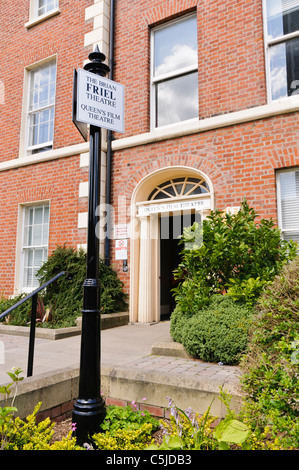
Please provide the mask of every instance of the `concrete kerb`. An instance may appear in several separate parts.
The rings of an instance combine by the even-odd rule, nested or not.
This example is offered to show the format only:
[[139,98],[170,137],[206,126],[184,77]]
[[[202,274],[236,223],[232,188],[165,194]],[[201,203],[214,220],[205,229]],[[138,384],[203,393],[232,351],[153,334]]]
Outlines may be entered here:
[[[73,327],[54,329],[37,327],[35,331],[35,337],[44,339],[57,340],[72,336],[81,334],[81,326],[82,320],[80,316],[76,321],[77,325]],[[126,312],[117,312],[119,313],[105,314],[101,315],[101,330],[122,326],[128,324],[129,318],[129,314]],[[15,326],[14,325],[0,324],[0,334],[4,334],[20,336],[29,336],[29,327]]]
[[130,402],[134,400],[137,403],[143,403],[143,398],[146,397],[146,404],[165,409],[168,405],[168,401],[167,397],[171,397],[178,407],[182,409],[186,409],[190,407],[196,412],[203,415],[211,405],[211,414],[220,418],[224,417],[226,413],[226,408],[219,399],[220,391],[220,387],[231,395],[231,407],[237,411],[240,409],[242,395],[239,388],[238,381],[231,380],[224,374],[221,378],[221,374],[216,377],[191,377],[184,374],[171,373],[135,370],[127,366],[128,367],[116,368],[106,372],[103,377],[102,385],[103,393],[107,396],[124,400]]
[[[148,330],[137,326],[132,330],[138,340],[132,355],[123,361],[122,349],[129,346],[131,335],[131,326],[127,325],[119,329],[115,328],[115,335],[108,334],[105,348],[105,353],[101,362],[101,393],[105,397],[107,404],[121,402],[125,405],[130,403],[134,400],[141,406],[149,406],[157,411],[157,416],[166,416],[165,410],[168,406],[168,395],[172,398],[178,407],[185,409],[189,407],[201,414],[205,413],[211,404],[211,414],[220,418],[224,418],[226,411],[225,407],[219,399],[221,386],[231,397],[231,407],[237,411],[240,407],[242,396],[239,383],[240,371],[238,367],[225,366],[217,364],[206,363],[190,358],[182,346],[170,340],[164,341],[163,336],[168,337],[168,324],[161,324],[162,329],[155,330],[159,326],[147,327],[154,330]],[[42,402],[40,410],[44,417],[57,417],[57,408],[72,410],[72,402],[78,397],[79,375],[78,363],[63,369],[58,369],[26,378],[19,383],[15,405],[18,409],[18,416],[24,418],[31,414],[37,403]],[[117,357],[111,349],[111,337],[117,342],[123,340],[121,351]],[[142,337],[155,339],[162,338],[151,345],[148,339],[143,344]],[[4,400],[0,406],[5,406]],[[45,329],[36,329],[41,331]]]
[[[52,372],[38,375],[39,376],[25,378],[18,384],[17,393],[14,403],[14,405],[18,410],[17,415],[22,419],[32,413],[36,405],[41,402],[40,412],[51,409],[60,405],[71,401],[76,398],[78,393],[79,373],[79,369],[74,367],[75,368],[65,368],[56,373]],[[11,390],[10,399],[11,400],[15,392],[15,386],[12,386]],[[0,401],[0,407],[7,406],[7,404],[4,399]]]
[[[167,373],[159,371],[159,360],[163,361],[163,357],[148,356],[147,361],[156,361],[157,371],[145,368],[140,370],[137,362],[136,368],[133,363],[120,367],[113,367],[101,366],[101,388],[102,395],[110,400],[121,400],[129,403],[135,400],[137,404],[145,404],[156,408],[165,409],[168,405],[168,395],[172,398],[178,407],[185,409],[189,407],[200,414],[204,414],[211,404],[211,414],[220,418],[224,417],[226,413],[225,407],[219,399],[220,386],[231,395],[231,407],[237,411],[240,407],[242,395],[239,389],[238,375],[229,375],[224,371],[214,372],[209,376],[189,376],[183,373],[179,374],[168,371]],[[26,378],[19,383],[15,405],[18,410],[18,416],[24,418],[31,414],[37,403],[42,402],[40,412],[48,410],[51,416],[50,410],[59,406],[73,401],[77,398],[79,379],[79,370],[76,366],[63,369],[56,373],[47,373],[34,377]],[[0,406],[5,406],[4,400]],[[12,388],[12,397],[14,392]]]

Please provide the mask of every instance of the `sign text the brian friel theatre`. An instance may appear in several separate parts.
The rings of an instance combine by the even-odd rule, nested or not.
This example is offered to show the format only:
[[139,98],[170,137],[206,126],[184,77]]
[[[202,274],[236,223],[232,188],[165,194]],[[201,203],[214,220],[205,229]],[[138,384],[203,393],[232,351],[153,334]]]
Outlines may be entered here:
[[124,87],[118,83],[79,68],[78,73],[77,98],[77,120],[92,125],[105,128],[114,131],[124,133]]

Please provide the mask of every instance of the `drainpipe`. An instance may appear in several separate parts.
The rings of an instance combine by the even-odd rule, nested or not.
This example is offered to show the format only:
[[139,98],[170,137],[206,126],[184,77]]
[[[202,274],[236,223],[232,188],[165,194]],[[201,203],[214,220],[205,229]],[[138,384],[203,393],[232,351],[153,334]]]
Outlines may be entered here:
[[[111,179],[112,157],[112,142],[113,138],[111,130],[107,130],[107,145],[106,178],[106,203],[108,207],[110,207],[111,201]],[[113,80],[114,64],[114,20],[115,4],[115,0],[110,0],[110,14],[109,37],[109,69],[110,67],[109,79]],[[106,234],[104,252],[105,265],[110,265],[110,243],[111,221],[110,215],[109,210],[106,216],[107,218]]]

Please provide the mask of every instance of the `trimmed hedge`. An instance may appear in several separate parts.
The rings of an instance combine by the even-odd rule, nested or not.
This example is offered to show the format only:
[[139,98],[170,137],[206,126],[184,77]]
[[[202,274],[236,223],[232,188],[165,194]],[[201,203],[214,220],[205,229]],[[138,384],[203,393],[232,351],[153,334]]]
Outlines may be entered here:
[[[62,271],[69,271],[73,277],[69,281],[65,275],[47,287],[47,289],[41,292],[37,309],[37,317],[41,326],[51,328],[57,328],[75,326],[77,318],[81,315],[81,311],[83,306],[83,286],[86,276],[86,253],[82,250],[77,251],[71,247],[62,246],[58,246],[49,257],[37,273],[40,285],[46,282]],[[100,303],[99,308],[102,314],[117,312],[127,310],[126,295],[123,290],[123,284],[112,267],[107,265],[100,259],[99,268],[100,294]],[[16,325],[23,326],[27,325],[30,320],[31,308],[31,301],[24,304],[13,312],[10,317],[9,323]],[[17,302],[23,295],[18,298],[10,299],[2,299],[0,302],[0,313],[4,311],[9,307]],[[48,313],[48,321],[42,321],[46,312]]]
[[244,305],[237,302],[228,296],[215,295],[211,299],[209,306],[205,307],[195,315],[190,316],[182,314],[178,306],[171,316],[171,326],[170,331],[174,341],[182,343],[188,353],[193,356],[207,362],[219,362],[229,365],[236,365],[246,350],[247,346],[249,330],[252,319],[252,310]]
[[267,289],[260,298],[256,308],[257,312],[250,333],[247,353],[242,360],[240,365],[243,372],[242,383],[245,394],[244,412],[247,417],[256,427],[269,426],[269,436],[285,446],[293,446],[299,449],[299,310],[299,256],[284,268],[282,272]]

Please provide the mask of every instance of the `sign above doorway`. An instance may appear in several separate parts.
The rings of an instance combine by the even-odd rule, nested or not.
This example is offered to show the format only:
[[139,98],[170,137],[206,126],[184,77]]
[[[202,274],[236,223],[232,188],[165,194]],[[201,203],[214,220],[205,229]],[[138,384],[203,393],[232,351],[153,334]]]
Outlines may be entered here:
[[168,202],[151,204],[143,204],[138,207],[138,216],[145,216],[153,214],[169,212],[174,212],[195,209],[196,211],[207,210],[211,208],[211,202],[209,197],[205,199],[189,200]]

